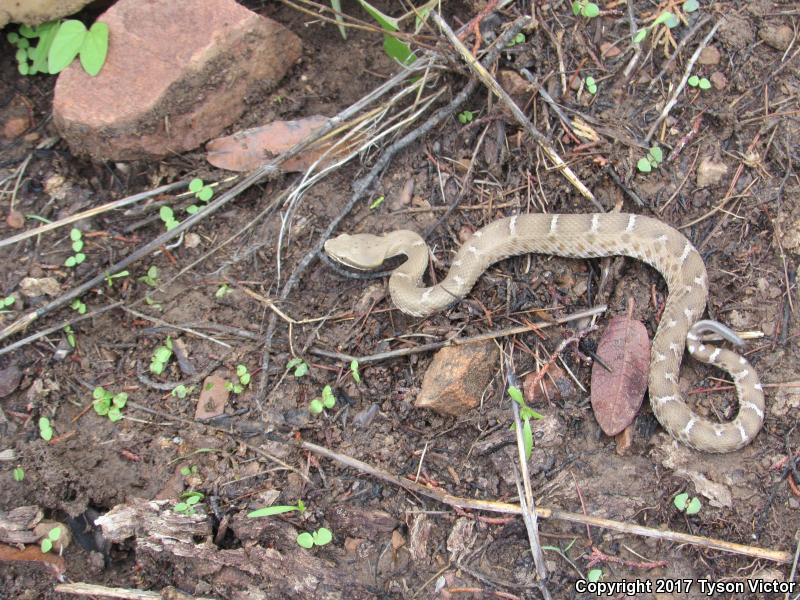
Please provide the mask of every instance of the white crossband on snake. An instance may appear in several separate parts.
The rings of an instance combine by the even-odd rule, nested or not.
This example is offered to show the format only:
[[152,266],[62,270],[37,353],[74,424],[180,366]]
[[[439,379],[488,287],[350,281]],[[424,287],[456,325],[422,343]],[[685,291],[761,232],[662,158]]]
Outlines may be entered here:
[[[336,261],[356,269],[375,269],[392,256],[405,255],[408,259],[390,275],[389,288],[393,301],[401,311],[414,316],[426,316],[441,310],[467,295],[481,274],[493,263],[520,254],[539,253],[578,258],[587,258],[623,255],[642,260],[660,272],[669,287],[665,308],[652,344],[649,378],[649,393],[652,409],[659,422],[671,435],[697,450],[715,453],[733,452],[748,444],[759,432],[764,420],[764,396],[757,374],[747,360],[734,352],[702,342],[700,334],[709,329],[725,332],[730,330],[712,321],[699,321],[706,306],[708,287],[706,269],[700,254],[680,232],[657,220],[632,214],[609,213],[605,214],[523,214],[494,221],[476,232],[459,250],[445,279],[435,286],[424,287],[421,280],[428,265],[428,246],[417,233],[405,229],[378,236],[369,234],[341,235],[324,243],[327,254]],[[738,415],[730,422],[718,423],[699,416],[683,400],[679,387],[679,375],[684,345],[695,359],[726,370],[733,378],[739,401]],[[732,332],[726,337],[737,339]]]

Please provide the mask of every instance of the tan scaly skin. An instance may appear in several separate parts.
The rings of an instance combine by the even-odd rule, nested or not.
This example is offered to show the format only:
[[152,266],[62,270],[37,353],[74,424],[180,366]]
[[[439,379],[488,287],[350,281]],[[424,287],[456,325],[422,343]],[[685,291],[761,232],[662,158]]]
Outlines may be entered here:
[[[478,231],[460,248],[445,279],[437,286],[423,287],[422,278],[428,264],[428,246],[418,234],[403,229],[379,236],[367,234],[343,235],[325,242],[325,250],[334,260],[351,267],[364,270],[378,268],[387,258],[405,254],[408,260],[394,270],[389,280],[390,293],[396,306],[405,313],[422,317],[441,310],[467,295],[481,274],[493,263],[515,255],[537,253],[579,258],[625,255],[641,260],[658,270],[667,282],[669,293],[664,311],[652,344],[649,387],[652,409],[662,426],[676,438],[698,450],[716,453],[732,452],[748,444],[760,430],[764,417],[764,396],[756,372],[744,358],[734,352],[701,343],[699,334],[710,328],[736,339],[729,329],[714,322],[698,321],[705,309],[708,291],[706,270],[700,255],[688,240],[676,230],[655,219],[629,214],[524,214],[495,221]],[[740,408],[734,420],[724,423],[713,422],[694,413],[682,398],[678,385],[679,374],[684,345],[696,360],[719,367],[731,374],[737,390]]]

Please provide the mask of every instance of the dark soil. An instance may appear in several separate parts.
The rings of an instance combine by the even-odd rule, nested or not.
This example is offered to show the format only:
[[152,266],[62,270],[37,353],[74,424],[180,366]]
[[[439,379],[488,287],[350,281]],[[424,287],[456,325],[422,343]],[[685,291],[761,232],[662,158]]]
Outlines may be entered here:
[[[153,590],[174,586],[187,593],[220,598],[539,597],[526,529],[520,518],[456,509],[292,446],[292,440],[305,440],[457,496],[516,503],[506,371],[520,378],[537,370],[572,330],[561,327],[496,340],[505,355],[478,407],[453,418],[413,407],[432,352],[360,365],[361,384],[355,384],[346,361],[323,357],[314,350],[362,356],[564,316],[604,302],[610,306],[589,338],[596,343],[609,319],[634,302],[633,315],[654,333],[667,290],[658,273],[636,260],[571,260],[547,256],[514,257],[490,268],[464,302],[427,319],[412,318],[394,309],[382,279],[366,281],[346,277],[324,262],[315,262],[280,310],[302,324],[278,320],[267,371],[260,370],[271,308],[245,290],[275,299],[296,265],[351,196],[353,184],[380,155],[378,147],[310,188],[292,218],[277,274],[275,250],[281,220],[275,215],[206,255],[251,222],[288,183],[290,176],[251,189],[195,229],[200,245],[165,249],[132,267],[130,276],[82,297],[91,310],[119,300],[123,306],[74,325],[75,349],[60,329],[0,358],[0,369],[19,368],[19,383],[3,370],[2,476],[0,511],[36,503],[50,519],[70,524],[75,540],[64,552],[65,580]],[[626,5],[611,2],[597,19],[574,18],[567,4],[539,7],[525,42],[504,52],[494,72],[529,70],[570,117],[594,131],[594,139],[576,137],[540,95],[500,80],[604,207],[657,217],[680,230],[701,250],[710,276],[708,316],[741,331],[763,332],[744,351],[765,384],[767,407],[765,427],[746,449],[729,455],[700,454],[676,443],[656,422],[646,402],[632,428],[632,443],[624,452],[598,429],[587,395],[567,374],[563,386],[531,402],[546,418],[536,426],[537,442],[529,468],[538,506],[794,553],[800,513],[800,480],[784,466],[800,456],[797,262],[800,182],[796,176],[800,78],[796,34],[781,40],[779,27],[798,28],[796,4],[761,1],[704,5],[671,33],[678,43],[700,19],[711,18],[686,43],[663,74],[658,74],[676,50],[647,44],[629,79],[623,74],[633,55]],[[454,115],[398,155],[341,231],[434,230],[430,236],[435,276],[441,280],[464,236],[497,218],[521,212],[581,213],[595,210],[557,171],[505,110],[481,88],[466,104],[475,120],[463,126]],[[13,191],[16,210],[51,220],[188,176],[218,182],[230,174],[208,167],[202,151],[151,162],[100,165],[72,155],[50,124],[53,78],[18,76],[10,49],[0,59],[0,105],[32,116],[31,130],[0,145],[2,239],[19,232],[6,224]],[[574,583],[592,567],[603,569],[603,581],[693,579],[689,593],[667,588],[640,598],[703,598],[699,581],[739,583],[750,578],[789,581],[791,565],[549,519],[539,520],[551,592],[555,598],[595,597],[577,592]],[[256,102],[230,132],[280,119],[337,114],[397,71],[383,52],[380,35],[356,30],[344,42],[335,28],[278,3],[251,2],[250,7],[285,24],[304,40],[304,57],[278,88]],[[0,292],[18,297],[2,326],[51,299],[20,296],[22,279],[53,277],[64,293],[162,232],[152,208],[105,213],[78,225],[85,233],[87,261],[73,270],[62,266],[70,251],[66,228],[1,249]],[[268,557],[259,571],[209,567],[206,560],[152,551],[133,541],[106,544],[87,521],[135,498],[175,500],[190,488],[206,495],[200,513],[218,536],[198,541],[198,557],[257,548]],[[168,338],[182,343],[195,372],[234,379],[236,364],[246,364],[254,379],[209,426],[194,419],[201,383],[183,400],[169,393],[179,381],[191,379],[173,359],[161,377],[147,371],[154,349]],[[648,150],[644,140],[711,24],[726,16],[708,54],[694,70],[722,88],[684,90],[655,136],[667,159],[649,175],[637,172],[636,163]],[[723,374],[684,357],[682,386],[699,413],[726,419],[736,413],[736,398]],[[0,562],[0,597],[60,598],[52,572],[41,563]],[[91,409],[92,391],[97,385],[130,395],[124,419],[114,424]],[[309,510],[255,522],[243,516],[266,503],[291,504],[301,497]],[[570,347],[556,364],[588,390],[591,370]],[[532,7],[523,1],[484,21],[485,40]],[[466,85],[466,71],[453,53],[453,72],[437,80],[445,102]],[[296,533],[330,527],[334,542],[307,552],[295,544]],[[329,383],[339,403],[323,416],[311,417],[306,407]],[[455,27],[470,20],[484,4],[448,3],[446,18]],[[674,509],[672,498],[683,490],[702,499],[701,513],[688,517]],[[76,316],[65,308],[32,323],[27,335]],[[294,354],[309,362],[309,374],[297,379],[283,367]],[[699,188],[698,175],[710,163],[725,165],[724,174]],[[139,279],[153,264],[165,284],[155,291]],[[38,418],[49,417],[56,435],[48,444],[39,437]],[[306,585],[291,589],[280,583],[296,577],[310,555]],[[598,80],[598,95],[577,91],[587,74]],[[655,5],[636,1],[632,11],[641,21]],[[600,298],[598,280],[606,262],[613,268]],[[425,43],[452,52],[430,32]],[[345,13],[363,15],[357,4],[344,2]],[[779,597],[731,592],[725,598]],[[25,468],[22,483],[11,478],[16,466]],[[602,55],[608,41],[622,52]],[[372,210],[368,204],[382,194],[386,201]],[[456,209],[437,222],[462,193]]]

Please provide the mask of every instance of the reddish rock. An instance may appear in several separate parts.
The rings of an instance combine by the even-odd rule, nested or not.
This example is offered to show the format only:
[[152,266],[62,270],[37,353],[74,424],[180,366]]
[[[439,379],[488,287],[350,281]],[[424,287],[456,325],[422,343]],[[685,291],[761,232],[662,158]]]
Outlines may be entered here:
[[212,374],[203,381],[199,399],[196,406],[195,419],[199,420],[212,418],[223,414],[229,397],[229,391],[225,389],[226,379],[220,375]]
[[120,0],[97,20],[109,24],[110,37],[107,61],[97,77],[88,76],[76,61],[58,77],[53,104],[54,122],[74,153],[87,154],[98,160],[126,160],[161,157],[195,148],[203,142],[218,135],[244,111],[247,95],[261,94],[276,84],[300,56],[301,43],[298,37],[278,23],[260,16],[231,0],[195,0],[179,2],[168,0]]
[[496,346],[490,342],[482,344],[471,344],[444,348],[437,352],[423,379],[422,388],[415,402],[415,407],[431,409],[441,414],[459,416],[478,405],[485,389],[497,368],[498,354]]

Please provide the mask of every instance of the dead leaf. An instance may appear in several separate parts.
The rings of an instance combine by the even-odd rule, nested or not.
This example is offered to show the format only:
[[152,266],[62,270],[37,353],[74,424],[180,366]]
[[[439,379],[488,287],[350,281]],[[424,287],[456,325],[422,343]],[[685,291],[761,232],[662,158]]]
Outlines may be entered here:
[[698,166],[696,176],[696,183],[698,188],[706,187],[710,185],[714,185],[719,183],[728,170],[727,166],[722,162],[717,162],[709,157],[704,157]]
[[225,388],[226,379],[218,375],[209,375],[203,382],[200,397],[197,403],[195,415],[195,419],[208,419],[223,414],[229,395],[229,391]]
[[52,296],[56,296],[61,293],[61,289],[57,279],[50,277],[38,278],[26,277],[20,282],[19,287],[21,293],[25,296],[31,298],[45,295]]
[[[253,170],[268,160],[307,138],[329,121],[327,117],[318,115],[291,121],[276,121],[266,125],[241,131],[232,135],[211,140],[206,146],[208,162],[219,168],[240,172]],[[304,171],[321,156],[326,148],[313,148],[282,164],[284,171]]]
[[597,354],[612,372],[608,371],[596,360],[592,368],[591,391],[591,401],[595,416],[603,431],[610,436],[616,435],[632,423],[641,405],[647,384],[650,356],[650,344],[645,327],[641,322],[622,316],[612,318],[598,345]]
[[13,562],[17,561],[34,562],[40,562],[49,566],[59,575],[65,571],[65,564],[63,558],[52,552],[43,554],[37,546],[28,546],[21,550],[8,546],[4,544],[0,544],[0,562]]
[[6,222],[10,228],[17,229],[21,229],[24,225],[24,215],[19,211],[12,209],[7,216]]

